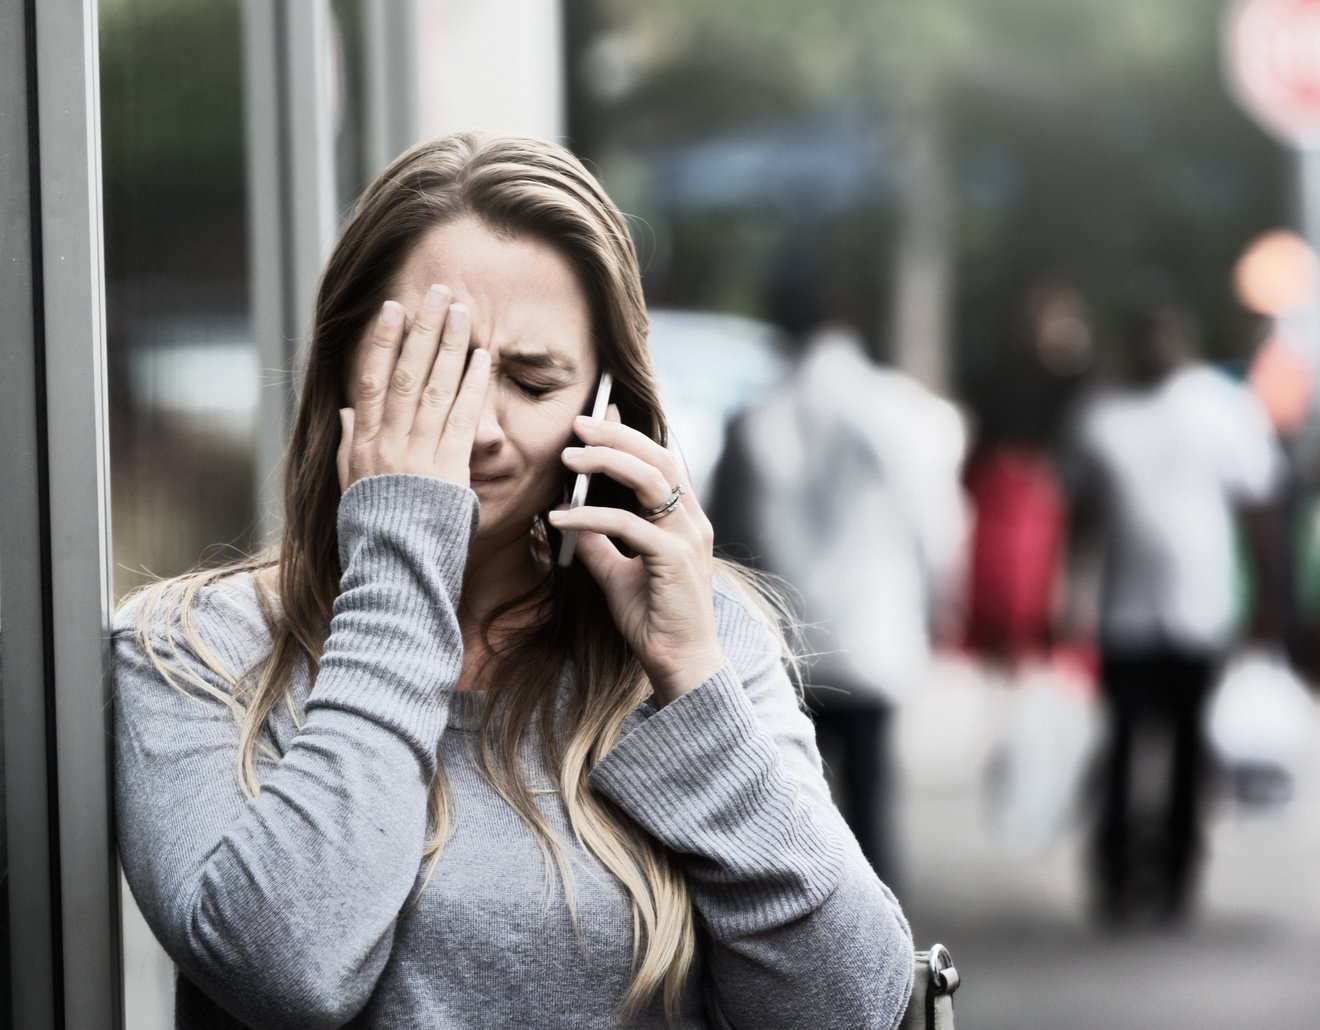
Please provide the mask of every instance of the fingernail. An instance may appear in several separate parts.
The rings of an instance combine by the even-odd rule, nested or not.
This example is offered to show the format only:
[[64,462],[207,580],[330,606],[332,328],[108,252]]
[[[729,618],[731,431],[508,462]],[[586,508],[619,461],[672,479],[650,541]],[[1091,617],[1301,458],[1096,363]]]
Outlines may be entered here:
[[391,300],[386,300],[382,306],[380,317],[380,323],[385,326],[396,326],[402,322],[404,315],[403,308],[397,303]]
[[466,320],[468,319],[468,309],[463,305],[459,303],[455,303],[450,306],[446,321],[449,328],[453,330],[460,330],[465,327]]
[[429,289],[424,302],[426,307],[433,310],[439,309],[443,307],[449,298],[450,292],[447,287],[439,284],[434,284]]
[[585,452],[585,448],[574,446],[570,446],[563,449],[563,457],[566,459],[575,459],[581,457]]
[[561,522],[565,514],[565,510],[553,509],[548,512],[547,516],[550,522],[555,523]]
[[479,369],[484,369],[489,367],[490,361],[490,353],[484,348],[477,347],[470,351],[468,361],[470,367],[475,367]]

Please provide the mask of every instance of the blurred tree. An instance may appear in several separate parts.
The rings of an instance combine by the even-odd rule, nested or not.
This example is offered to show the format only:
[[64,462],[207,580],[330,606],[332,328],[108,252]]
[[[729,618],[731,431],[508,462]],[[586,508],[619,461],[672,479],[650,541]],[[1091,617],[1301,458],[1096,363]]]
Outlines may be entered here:
[[962,73],[953,109],[960,179],[960,302],[965,374],[991,376],[1020,285],[1045,269],[1056,269],[1083,286],[1099,316],[1102,340],[1114,332],[1112,313],[1122,302],[1134,272],[1152,264],[1168,269],[1200,310],[1211,356],[1228,357],[1239,351],[1246,332],[1228,290],[1228,271],[1240,247],[1256,232],[1289,219],[1288,157],[1238,111],[1219,81],[1218,4],[1180,0],[1158,5],[1082,2],[1039,8],[1023,0],[995,0],[1004,20],[991,24]]
[[[887,327],[895,363],[937,389],[944,389],[952,296],[952,193],[944,95],[950,78],[948,72],[970,45],[970,24],[954,0],[930,0],[919,5],[875,4],[838,0],[805,4],[789,0],[723,0],[715,5],[695,0],[680,0],[645,12],[644,46],[658,71],[637,99],[642,109],[703,112],[706,125],[740,121],[738,103],[754,97],[765,113],[785,113],[847,105],[859,108],[873,147],[895,147],[896,220],[890,260],[882,264],[885,273],[892,269],[892,282],[871,281],[892,315]],[[708,63],[726,88],[683,74],[695,55],[713,54],[719,59]],[[636,21],[640,8],[629,0],[609,0],[601,5],[616,22]],[[634,118],[632,132],[665,129],[652,119]],[[756,69],[740,83],[730,82],[730,69]],[[668,81],[681,85],[679,90],[665,90]],[[693,100],[681,100],[689,89]]]
[[886,309],[892,359],[928,382],[942,386],[955,334],[990,361],[1002,308],[1026,279],[1047,266],[1075,276],[1104,314],[1134,267],[1152,261],[1174,266],[1208,315],[1214,349],[1223,351],[1234,334],[1224,278],[1233,253],[1254,231],[1284,219],[1283,156],[1230,104],[1219,81],[1218,5],[1204,0],[1058,0],[932,0],[919,4],[874,4],[851,0],[674,0],[662,6],[634,0],[591,0],[597,33],[624,72],[589,114],[601,152],[702,139],[762,119],[844,108],[860,112],[878,149],[891,155],[886,256],[874,258],[877,307]]

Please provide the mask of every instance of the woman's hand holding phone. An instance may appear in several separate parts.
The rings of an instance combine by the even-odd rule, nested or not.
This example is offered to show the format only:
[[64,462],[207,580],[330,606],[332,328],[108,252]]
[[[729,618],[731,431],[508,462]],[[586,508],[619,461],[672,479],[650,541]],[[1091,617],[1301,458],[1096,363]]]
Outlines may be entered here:
[[[566,467],[579,473],[603,473],[636,492],[641,513],[610,507],[583,506],[552,511],[549,519],[561,532],[578,532],[577,554],[604,592],[615,621],[647,673],[659,704],[666,704],[708,678],[726,661],[717,637],[713,601],[713,530],[671,453],[642,433],[621,423],[612,407],[608,418],[579,417],[574,428],[586,447],[568,447],[562,456]],[[626,558],[609,538],[621,539],[635,554]]]
[[341,409],[341,440],[336,459],[341,492],[358,479],[394,471],[429,476],[468,486],[470,456],[490,377],[490,355],[483,349],[471,350],[471,315],[464,305],[453,303],[450,291],[442,285],[432,285],[404,338],[404,308],[393,300],[384,302],[369,339],[364,341],[350,395],[354,406]]

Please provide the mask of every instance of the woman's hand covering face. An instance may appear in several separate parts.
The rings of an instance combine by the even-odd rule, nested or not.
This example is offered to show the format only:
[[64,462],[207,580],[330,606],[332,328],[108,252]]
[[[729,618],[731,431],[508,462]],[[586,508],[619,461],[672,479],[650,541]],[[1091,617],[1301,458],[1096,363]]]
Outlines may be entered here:
[[[550,512],[551,521],[560,531],[578,530],[577,554],[604,591],[615,621],[651,680],[658,702],[664,704],[699,684],[720,668],[725,660],[717,637],[713,605],[713,531],[672,456],[665,448],[638,431],[620,423],[613,407],[609,419],[578,418],[574,429],[586,446],[565,449],[562,460],[572,472],[602,473],[636,492],[640,510],[652,518],[618,508],[587,506]],[[632,558],[625,557],[607,537],[620,539],[636,553]]]
[[433,284],[404,338],[404,309],[395,301],[385,301],[355,376],[353,407],[341,409],[341,441],[336,460],[341,491],[360,478],[393,472],[430,476],[468,487],[470,456],[490,377],[490,357],[484,349],[470,350],[471,314],[463,305],[452,303],[449,289]]

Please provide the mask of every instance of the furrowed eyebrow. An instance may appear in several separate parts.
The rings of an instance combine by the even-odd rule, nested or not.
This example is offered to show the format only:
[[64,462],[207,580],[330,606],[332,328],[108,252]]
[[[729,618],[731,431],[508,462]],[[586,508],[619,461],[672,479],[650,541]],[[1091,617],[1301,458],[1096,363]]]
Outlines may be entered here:
[[576,371],[575,366],[568,362],[547,352],[514,352],[502,354],[500,359],[503,364],[516,365],[528,369],[556,371],[571,374]]
[[[503,363],[520,366],[528,369],[557,371],[572,375],[577,371],[576,366],[571,362],[556,356],[546,351],[530,351],[528,352],[506,352],[500,357]],[[414,319],[406,315],[402,325],[402,334],[405,338],[412,328]]]

